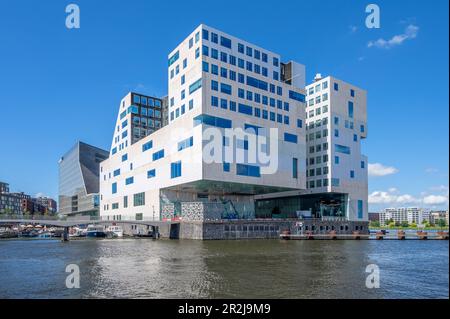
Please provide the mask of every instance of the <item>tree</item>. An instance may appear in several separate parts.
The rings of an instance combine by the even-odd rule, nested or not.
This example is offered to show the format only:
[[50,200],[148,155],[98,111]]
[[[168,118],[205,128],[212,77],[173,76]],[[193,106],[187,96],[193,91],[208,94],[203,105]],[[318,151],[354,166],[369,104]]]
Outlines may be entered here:
[[398,227],[402,226],[401,225],[401,223],[397,221],[396,223],[395,221],[395,226]]
[[439,219],[438,222],[438,226],[442,228],[447,226],[446,223],[447,222],[443,219]]
[[371,221],[370,226],[373,227],[380,227],[380,222],[378,221]]
[[413,223],[410,224],[410,227],[413,228],[417,228],[417,224],[413,222]]
[[401,226],[405,228],[409,227],[409,223],[407,221],[403,221],[401,224]]
[[395,222],[390,222],[388,225],[389,228],[395,228]]

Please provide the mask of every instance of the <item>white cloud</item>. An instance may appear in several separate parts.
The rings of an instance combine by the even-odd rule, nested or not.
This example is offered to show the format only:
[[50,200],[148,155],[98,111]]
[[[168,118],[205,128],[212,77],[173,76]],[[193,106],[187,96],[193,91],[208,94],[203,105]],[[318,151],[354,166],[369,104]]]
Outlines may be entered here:
[[389,175],[397,173],[398,171],[399,170],[394,167],[385,166],[382,164],[378,163],[370,164],[369,162],[368,168],[368,172],[369,176],[373,176],[376,177]]
[[425,169],[425,172],[428,173],[437,173],[439,170],[435,168],[430,168],[432,167]]
[[447,203],[448,203],[448,196],[438,195],[430,195],[423,198],[423,203],[429,205],[441,205]]
[[400,195],[393,194],[393,192],[377,191],[373,192],[369,195],[369,204],[408,204],[419,203],[421,199],[418,199],[408,194]]
[[398,190],[395,188],[391,188],[387,191],[376,191],[372,192],[369,196],[369,204],[373,204],[378,205],[383,204],[391,206],[402,206],[412,204],[417,204],[425,207],[429,206],[436,207],[433,205],[441,205],[448,204],[449,199],[448,190],[446,195],[440,194],[433,194],[427,195],[427,192],[422,192],[420,197],[416,197],[409,194],[397,194]]
[[40,193],[35,194],[35,198],[44,197],[49,197],[47,196],[43,193],[39,192]]
[[387,40],[386,40],[382,38],[379,39],[374,41],[370,41],[367,46],[370,48],[373,47],[381,48],[385,49],[389,49],[395,46],[401,45],[404,41],[416,38],[419,30],[419,27],[416,26],[412,24],[411,24],[406,27],[404,33],[398,35],[394,35],[391,39]]

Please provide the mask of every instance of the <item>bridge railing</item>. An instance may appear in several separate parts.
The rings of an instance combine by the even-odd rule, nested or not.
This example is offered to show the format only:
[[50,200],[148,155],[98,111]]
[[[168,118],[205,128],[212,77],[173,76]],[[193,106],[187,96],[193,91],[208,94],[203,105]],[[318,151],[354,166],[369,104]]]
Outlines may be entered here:
[[0,214],[0,220],[31,220],[29,221],[38,220],[64,220],[62,219],[56,215],[34,215],[16,214]]

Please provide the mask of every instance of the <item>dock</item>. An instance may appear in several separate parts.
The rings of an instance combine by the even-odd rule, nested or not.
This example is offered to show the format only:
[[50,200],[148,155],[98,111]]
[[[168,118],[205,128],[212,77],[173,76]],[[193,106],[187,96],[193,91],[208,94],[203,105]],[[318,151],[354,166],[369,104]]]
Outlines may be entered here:
[[449,232],[429,232],[419,231],[415,233],[407,233],[403,231],[398,231],[397,233],[389,234],[381,232],[367,234],[358,232],[354,232],[351,234],[338,234],[334,231],[326,233],[316,233],[308,232],[297,234],[292,234],[288,231],[285,231],[280,234],[280,239],[287,240],[449,240]]

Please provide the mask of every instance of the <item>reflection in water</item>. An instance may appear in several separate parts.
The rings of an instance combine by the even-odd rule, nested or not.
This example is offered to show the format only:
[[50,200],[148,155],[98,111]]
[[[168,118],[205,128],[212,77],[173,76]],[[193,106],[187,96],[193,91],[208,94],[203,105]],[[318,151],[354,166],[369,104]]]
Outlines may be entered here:
[[[0,241],[0,298],[314,298],[448,298],[448,241],[289,241],[267,240],[232,241],[197,241],[141,240],[126,239],[122,240],[82,240],[63,243],[56,241]],[[65,266],[73,263],[79,265],[81,274],[81,289],[66,289],[65,284]],[[369,289],[365,288],[366,266],[373,263],[380,267],[381,289]]]

